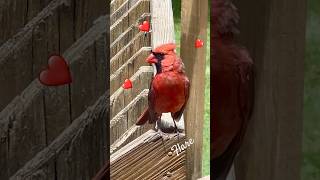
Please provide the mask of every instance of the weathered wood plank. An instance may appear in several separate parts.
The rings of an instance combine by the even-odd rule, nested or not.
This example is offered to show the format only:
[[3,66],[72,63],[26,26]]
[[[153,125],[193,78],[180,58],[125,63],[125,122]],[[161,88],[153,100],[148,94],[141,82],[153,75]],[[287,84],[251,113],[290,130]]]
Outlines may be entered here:
[[138,30],[138,25],[141,21],[145,20],[149,20],[150,21],[147,16],[149,15],[150,9],[150,2],[148,1],[143,1],[134,6],[126,13],[119,19],[113,24],[110,27],[111,36],[110,34],[111,40],[111,42],[115,41],[120,35],[127,31],[130,27],[134,28]]
[[57,27],[59,28],[58,33],[59,31],[59,51],[60,53],[63,52],[68,48],[76,41],[75,32],[75,27],[74,29],[75,23],[75,18],[74,12],[76,7],[75,5],[75,1],[72,0],[68,0],[68,5],[64,5],[59,7],[57,13],[58,17],[58,21],[59,23]]
[[151,8],[152,28],[152,38],[151,43],[152,41],[152,47],[155,48],[159,46],[160,45],[168,43],[175,43],[174,22],[173,16],[172,5],[171,0],[162,0],[164,1],[151,0]]
[[0,158],[1,156],[0,165],[0,179],[7,179],[9,178],[8,169],[8,154],[9,140],[9,136],[8,125],[4,126],[0,126]]
[[[143,13],[136,21],[135,23],[131,24],[128,23],[129,13],[127,17],[123,17],[122,21],[120,21],[112,26],[110,28],[110,43],[114,43],[119,40],[120,40],[124,37],[129,33],[133,35],[138,34],[133,32],[137,31],[139,26],[142,22],[146,20],[150,22],[151,16],[151,14],[149,13]],[[127,41],[128,41],[134,37],[130,36],[132,38],[127,39]]]
[[140,115],[146,106],[146,104],[141,105],[144,107],[136,109],[141,111],[137,113],[129,113],[130,109],[132,112],[133,108],[136,108],[140,101],[146,102],[148,90],[144,90],[139,94],[126,106],[114,117],[110,120],[110,131],[112,132],[110,138],[110,144],[114,143],[117,139],[123,135],[125,131],[127,131],[129,127],[129,122],[131,126],[132,125]]
[[112,93],[118,88],[121,86],[125,79],[128,79],[134,75],[142,66],[147,65],[147,64],[145,61],[145,60],[147,56],[150,52],[151,51],[147,50],[151,48],[142,48],[141,50],[134,55],[127,61],[116,71],[110,76],[110,83],[112,86],[111,93]]
[[113,49],[117,49],[119,51],[120,48],[126,46],[128,42],[136,37],[137,33],[138,35],[140,31],[137,26],[138,26],[139,22],[141,22],[147,18],[149,17],[147,16],[142,18],[139,18],[138,23],[133,24],[125,31],[121,34],[110,44],[110,48]]
[[303,80],[305,49],[306,1],[302,0],[279,0],[263,1],[259,2],[251,0],[246,1],[235,1],[240,13],[240,42],[248,48],[254,61],[255,75],[255,102],[251,121],[241,150],[235,165],[237,179],[242,180],[265,180],[269,179],[278,180],[286,179],[297,180],[301,178],[301,150],[303,111]]
[[[110,19],[111,25],[113,24],[124,16],[138,5],[140,4],[144,4],[145,5],[147,1],[150,1],[148,0],[128,0],[120,6],[113,14],[112,12]],[[145,7],[147,7],[146,5]]]
[[[43,92],[45,107],[46,135],[46,141],[48,145],[69,125],[71,120],[70,121],[69,96],[68,85],[57,87],[49,87],[44,89]],[[60,54],[60,39],[62,40],[60,35],[64,33],[60,31],[60,25],[59,12],[57,12],[49,17],[48,16],[46,27],[46,36],[41,38],[45,38],[47,47],[46,58],[50,54]],[[66,38],[66,42],[68,41]]]
[[43,22],[43,20],[52,15],[57,8],[65,3],[65,0],[54,0],[46,7],[35,17],[30,21],[16,34],[9,40],[0,47],[0,53],[1,55],[0,60],[0,64],[7,60],[5,59],[9,57],[10,57],[15,49],[18,49],[22,47],[26,41],[31,38],[31,30],[37,26],[39,24]]
[[151,137],[155,136],[156,132],[150,130],[128,144],[113,154],[111,156],[111,179],[152,179],[167,178],[173,176],[179,177],[179,173],[183,178],[185,174],[183,168],[185,160],[185,151],[182,151],[178,156],[173,152],[169,153],[172,146],[178,143],[184,143],[185,141],[184,134],[180,134],[179,140],[175,135],[169,135],[167,140],[162,140],[160,138],[153,142],[148,142],[147,139]]
[[[24,116],[20,116],[19,113],[32,114],[34,113],[36,109],[42,110],[45,109],[40,107],[41,103],[40,102],[35,110],[28,110],[35,100],[41,96],[45,86],[39,84],[38,80],[34,80],[22,93],[21,95],[16,97],[4,110],[0,112],[0,118],[1,134],[8,132],[8,127],[13,117],[19,117],[14,121],[21,122],[27,122]],[[101,35],[106,29],[104,25],[106,21],[106,17],[100,19],[96,25],[85,35],[71,47],[64,54],[67,60],[69,60],[71,65],[81,57],[79,54],[88,46],[92,45],[95,40],[101,36]],[[19,157],[23,157],[21,161],[11,160],[14,162],[20,164],[16,165],[13,164],[11,169],[13,169],[11,173],[17,168],[24,163],[27,159],[32,157],[33,151],[30,153],[26,151],[26,153],[31,154],[25,157],[23,151],[25,151],[25,149],[21,148],[21,144],[16,146],[12,143],[11,149],[12,152],[16,150],[20,147],[19,153]],[[38,116],[38,118],[32,117],[33,121],[29,122],[37,121],[36,124],[30,123],[29,127],[37,127],[43,125],[40,120],[38,123],[39,119],[43,120],[46,118],[40,118],[43,116]],[[27,144],[34,146],[34,152],[36,152],[37,148],[43,144],[36,142],[39,138],[34,138],[35,144],[29,143]],[[18,138],[21,138],[23,133],[15,134],[21,131],[15,130],[16,133],[11,136]],[[43,132],[40,127],[34,131],[39,133]],[[38,133],[31,132],[28,134],[34,133],[30,137],[38,136]],[[45,135],[41,135],[41,138],[45,138]],[[8,164],[6,162],[2,161],[4,164]],[[29,45],[24,47],[30,47]],[[13,137],[12,140],[16,140]],[[14,153],[10,154],[14,156]],[[15,141],[17,143],[19,142]],[[27,149],[31,148],[26,148]]]
[[146,129],[145,126],[139,126],[133,125],[115,141],[110,147],[110,153],[111,155],[114,151],[115,152],[121,148],[125,145],[129,143],[140,136],[145,129]]
[[110,105],[111,113],[110,117],[112,118],[126,106],[143,90],[148,88],[150,83],[153,71],[153,69],[149,66],[143,66],[129,79],[132,81],[134,88],[130,89],[123,89],[123,88],[119,86],[118,90],[111,95],[110,100]]
[[[56,13],[48,18],[48,22],[46,25],[46,36],[41,38],[44,38],[43,47],[39,47],[39,51],[40,50],[47,46],[46,55],[38,58],[42,58],[54,54],[59,54],[64,51],[75,41],[74,37],[73,22],[73,10],[74,6],[71,0],[69,6],[62,6],[58,7]],[[69,89],[68,85],[57,87],[44,88],[45,113],[47,140],[47,144],[49,144],[70,124],[71,120],[70,114]]]
[[[32,40],[34,33],[38,32],[40,31],[35,30],[41,23],[45,22],[49,16],[53,15],[56,9],[63,4],[62,0],[53,1],[28,23],[15,35],[0,47],[0,67],[4,70],[0,79],[0,83],[8,85],[3,88],[1,88],[0,93],[3,98],[0,102],[0,111],[13,99],[15,95],[20,93],[32,80],[34,75],[35,77],[39,73],[34,73],[33,64],[33,50],[33,46]],[[20,53],[21,49],[25,49],[26,48],[30,48],[24,54]]]
[[79,0],[75,1],[75,20],[75,38],[77,39],[79,38],[93,26],[95,19],[106,14],[106,2],[101,0],[90,0],[92,1],[84,0]]
[[127,2],[127,0],[112,0],[110,3],[110,14],[113,14],[123,3]]
[[98,95],[100,95],[95,92],[95,88],[91,88],[96,86],[96,72],[95,55],[94,43],[93,45],[84,51],[81,56],[82,56],[71,68],[72,73],[73,77],[73,81],[71,85],[71,102],[72,106],[71,109],[72,115],[72,119],[80,115],[87,106],[92,104],[95,100]]
[[[115,57],[111,59],[110,64],[110,73],[113,74],[120,68],[125,66],[122,66],[127,63],[125,62],[137,61],[141,63],[145,62],[145,58],[147,57],[142,55],[149,51],[151,51],[151,48],[149,47],[142,47],[141,49],[134,53],[132,53],[130,48],[126,48],[119,54]],[[133,64],[134,68],[133,66],[134,69],[139,68],[136,66],[140,64],[138,63]],[[136,58],[138,59],[135,59]]]
[[[83,37],[77,40],[71,47],[67,49],[63,55],[70,65],[72,67],[73,64],[81,58],[81,54],[85,49],[93,44],[97,40],[102,37],[102,36],[106,31],[105,23],[107,20],[107,16],[103,16],[98,18],[95,24],[87,33],[83,35]],[[28,87],[18,96],[0,112],[0,125],[2,126],[8,124],[10,118],[14,113],[18,112],[22,112],[25,107],[32,102],[32,99],[40,93],[42,93],[42,91],[45,87],[41,85],[37,79],[31,82]]]
[[[11,0],[2,0],[0,3],[1,8],[0,9],[0,23],[1,27],[5,27],[6,28],[1,28],[0,33],[0,46],[15,34],[19,31],[19,29],[23,27],[27,21],[26,13],[27,15],[28,13],[28,6],[27,1]],[[12,17],[16,18],[14,19],[16,20],[12,21]]]
[[[102,94],[107,91],[108,88],[109,90],[109,79],[110,75],[107,69],[110,67],[109,60],[106,58],[109,58],[109,54],[107,54],[106,50],[108,46],[107,46],[106,42],[108,42],[106,39],[106,34],[103,34],[103,36],[95,42],[95,54],[96,74],[96,81],[95,79],[96,84],[95,93],[100,94]],[[101,74],[104,74],[102,77]]]
[[[14,175],[10,177],[10,180],[16,180],[25,179],[29,177],[37,171],[42,167],[47,165],[51,163],[50,161],[65,153],[67,157],[60,159],[62,164],[55,166],[63,168],[63,164],[68,167],[70,167],[79,163],[84,164],[88,162],[86,156],[78,156],[74,161],[70,161],[70,157],[72,157],[72,153],[68,154],[73,150],[68,151],[71,143],[79,143],[83,145],[78,151],[87,150],[86,152],[96,153],[98,154],[89,154],[92,156],[100,156],[99,152],[93,152],[90,150],[96,149],[103,148],[103,146],[98,148],[93,146],[92,144],[87,144],[84,142],[95,142],[100,141],[103,137],[98,137],[98,139],[94,139],[95,137],[91,137],[93,139],[85,139],[90,137],[88,134],[95,134],[90,129],[94,126],[101,126],[105,121],[106,110],[108,111],[106,102],[108,102],[107,97],[108,99],[108,92],[100,97],[93,106],[90,107],[84,112],[76,119],[72,123],[69,127],[54,140],[49,146],[45,148],[41,151],[28,162],[18,171]],[[70,172],[79,171],[86,171],[88,166],[80,166],[85,169],[70,169],[69,173]],[[65,172],[67,171],[58,171],[57,178],[61,177],[59,173]],[[72,180],[72,178],[78,176],[70,176]],[[77,145],[72,147],[78,147]],[[63,177],[69,177],[68,175]]]
[[130,57],[136,53],[139,50],[143,47],[149,47],[150,45],[150,34],[145,34],[142,32],[138,32],[140,33],[136,34],[134,38],[130,41],[123,47],[120,47],[114,46],[110,48],[110,56],[112,57],[111,60],[114,58],[118,57],[123,52],[127,49],[131,52],[130,53],[128,56]]
[[203,133],[198,129],[203,129],[204,109],[205,72],[206,62],[206,48],[195,48],[194,43],[197,38],[201,38],[206,43],[208,18],[208,1],[206,0],[201,1],[195,0],[190,0],[188,1],[182,1],[181,22],[181,58],[184,60],[187,74],[191,83],[189,101],[186,107],[185,114],[185,118],[186,134],[187,138],[191,138],[195,141],[194,145],[187,149],[187,179],[196,179],[201,177],[202,169],[202,141]]
[[25,107],[25,111],[21,112],[18,112],[12,116],[11,121],[9,122],[7,131],[8,133],[8,162],[7,166],[8,170],[8,175],[10,176],[16,172],[20,168],[37,153],[41,150],[46,146],[46,140],[44,116],[44,104],[42,95],[41,93],[32,100],[31,104]]

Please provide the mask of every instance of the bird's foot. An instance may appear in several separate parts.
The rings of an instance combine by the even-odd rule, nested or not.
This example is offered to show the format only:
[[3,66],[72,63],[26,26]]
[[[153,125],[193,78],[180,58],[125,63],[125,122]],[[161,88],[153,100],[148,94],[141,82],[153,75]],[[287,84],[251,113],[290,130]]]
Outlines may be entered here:
[[171,138],[169,136],[168,134],[163,132],[159,129],[158,130],[158,131],[154,133],[154,135],[146,139],[145,142],[154,142],[162,138],[163,141],[165,141]]

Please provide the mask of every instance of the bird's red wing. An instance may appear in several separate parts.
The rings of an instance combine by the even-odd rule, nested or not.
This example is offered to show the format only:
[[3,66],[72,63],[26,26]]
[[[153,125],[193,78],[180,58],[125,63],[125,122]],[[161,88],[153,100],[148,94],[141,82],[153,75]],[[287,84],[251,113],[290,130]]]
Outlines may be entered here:
[[149,123],[155,123],[158,119],[159,116],[157,112],[155,112],[154,107],[155,109],[156,93],[152,85],[152,81],[149,89],[148,97],[149,115]]
[[142,114],[140,116],[136,122],[136,125],[140,126],[141,125],[145,124],[149,119],[149,108],[146,108]]
[[250,117],[253,103],[253,78],[252,61],[248,54],[246,50],[239,48],[237,52],[237,55],[239,59],[239,64],[237,65],[238,77],[238,106],[242,122],[238,132],[222,155],[214,159],[213,160],[214,171],[213,178],[219,180],[223,180],[226,178],[231,167],[234,159],[242,144]]
[[172,113],[172,116],[175,121],[179,121],[182,115],[184,110],[189,98],[190,84],[189,80],[187,78],[185,81],[185,86],[184,90],[185,96],[185,102],[182,107],[178,112]]
[[147,107],[137,120],[136,123],[136,125],[142,125],[146,123],[149,119],[149,123],[154,123],[158,119],[158,115],[157,114],[154,110],[155,104],[155,98],[156,94],[152,85],[154,78],[152,78],[149,89],[148,96],[148,109]]

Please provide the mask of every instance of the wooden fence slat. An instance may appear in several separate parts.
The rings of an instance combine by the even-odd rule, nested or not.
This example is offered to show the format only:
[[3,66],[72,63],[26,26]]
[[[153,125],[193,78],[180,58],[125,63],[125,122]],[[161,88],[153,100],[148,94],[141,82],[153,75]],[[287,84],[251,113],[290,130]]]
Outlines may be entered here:
[[[58,14],[58,19],[59,25],[58,23],[59,33],[59,51],[60,53],[63,52],[69,47],[76,41],[75,32],[76,30],[74,29],[76,16],[75,18],[74,13],[74,9],[76,8],[75,3],[76,2],[72,0],[68,0],[68,5],[60,6],[58,9],[57,16]],[[97,18],[97,16],[94,17]]]
[[139,16],[133,24],[129,24],[128,22],[129,14],[116,24],[110,27],[110,41],[111,45],[109,46],[112,46],[112,44],[122,39],[127,36],[129,36],[126,34],[132,34],[129,39],[133,39],[132,35],[134,35],[138,33],[134,33],[138,30],[138,27],[142,22],[146,20],[150,21],[151,17],[150,13],[145,13],[145,12],[140,16]]
[[123,16],[136,6],[140,4],[140,3],[145,4],[146,1],[149,1],[147,0],[128,0],[120,6],[115,12],[111,14],[110,20],[111,24],[114,24],[117,20],[122,19]]
[[[110,74],[108,74],[108,67],[110,67],[109,60],[106,58],[109,57],[109,54],[106,54],[107,44],[105,43],[109,41],[106,41],[106,34],[103,34],[103,35],[100,39],[95,42],[95,54],[96,60],[95,58],[96,64],[96,84],[95,93],[99,94],[103,94],[108,89],[110,89],[108,84],[110,83],[109,80]],[[102,76],[99,74],[107,74],[103,76]]]
[[[56,166],[63,169],[58,171],[57,178],[64,173],[69,172],[74,173],[77,169],[68,169],[70,166],[71,158],[75,157],[74,161],[79,163],[71,163],[72,165],[80,164],[87,168],[86,164],[88,159],[84,158],[88,155],[86,153],[84,157],[75,155],[82,155],[80,154],[73,154],[70,146],[71,143],[80,143],[83,135],[88,135],[87,132],[92,126],[93,123],[97,123],[96,126],[102,126],[106,117],[106,112],[108,111],[106,102],[108,102],[107,97],[108,91],[98,99],[94,105],[90,107],[85,111],[76,119],[72,123],[69,127],[54,140],[49,146],[45,148],[41,151],[29,161],[18,171],[14,175],[10,177],[10,180],[21,180],[27,178],[34,173],[40,168],[47,165],[49,161],[56,159],[58,155],[62,157],[58,162],[62,163]],[[84,146],[77,149],[79,150],[89,148],[94,149],[99,149],[104,147],[96,148],[89,144],[84,143],[91,142],[93,139],[86,139],[82,141]],[[71,179],[78,176],[68,176],[68,173],[65,177],[71,177],[66,179]],[[98,152],[91,152],[93,153],[97,153],[96,155],[99,156]],[[99,141],[100,139],[103,137],[99,137]],[[66,157],[63,157],[65,153]],[[77,168],[77,166],[73,167]]]
[[[12,36],[18,32],[20,28],[22,28],[25,24],[27,20],[26,14],[28,14],[28,12],[27,1],[11,0],[2,0],[1,4],[0,5],[1,6],[0,11],[0,23],[1,27],[7,27],[5,28],[1,28],[0,33],[0,46]],[[12,17],[16,18],[14,19],[16,20],[12,21]]]
[[[0,102],[0,111],[13,99],[15,95],[20,93],[32,80],[34,75],[35,76],[39,74],[34,72],[32,65],[33,55],[32,42],[33,34],[39,31],[34,31],[39,24],[43,23],[49,16],[53,14],[58,7],[63,4],[63,0],[54,0],[46,7],[35,17],[30,21],[15,35],[0,47],[0,67],[4,70],[1,75],[0,80],[0,84],[6,84],[5,88],[1,88],[0,92],[3,98]],[[18,52],[24,48],[30,48],[22,54]],[[9,27],[4,29],[10,29]]]
[[134,85],[134,88],[125,90],[121,87],[114,93],[112,95],[110,98],[110,109],[112,109],[112,112],[110,117],[111,119],[120,111],[127,105],[143,90],[148,88],[150,83],[153,71],[152,67],[146,66],[142,66],[130,79]]
[[[143,47],[147,47],[150,46],[150,34],[146,34],[146,35],[142,32],[138,32],[140,33],[136,34],[134,38],[130,41],[123,47],[117,47],[115,46],[110,48],[111,60],[116,57],[120,54],[126,49],[128,48],[130,52],[130,54],[126,56],[132,57],[131,56],[133,55],[140,49]],[[126,58],[125,60],[127,60]]]
[[8,126],[9,126],[7,130],[8,134],[8,165],[6,169],[8,170],[8,176],[12,175],[37,153],[45,147],[46,145],[45,123],[44,118],[44,104],[42,94],[40,94],[34,98],[30,105],[26,107],[25,111],[15,115],[11,120]]
[[0,126],[0,157],[4,157],[6,158],[2,158],[0,162],[0,179],[8,179],[9,175],[8,174],[7,167],[8,169],[8,158],[7,160],[8,154],[8,148],[9,144],[8,135],[8,126]]
[[[84,34],[82,38],[78,39],[70,48],[67,49],[63,55],[70,65],[72,68],[72,64],[77,61],[81,56],[81,52],[82,52],[89,46],[93,44],[95,40],[99,39],[106,30],[106,26],[105,28],[104,23],[106,20],[106,16],[101,16],[103,17],[99,17],[96,21],[96,24],[85,34]],[[36,79],[18,96],[0,112],[0,125],[7,124],[9,121],[11,115],[17,112],[22,112],[24,107],[19,104],[23,104],[26,106],[30,103],[35,96],[40,93],[43,88],[44,90],[44,86],[40,85],[39,81]]]
[[111,134],[110,139],[110,141],[111,145],[113,143],[129,129],[128,126],[129,121],[131,121],[130,124],[132,124],[132,121],[137,119],[140,115],[143,112],[138,112],[140,113],[136,116],[134,117],[133,115],[135,114],[129,114],[128,111],[136,107],[139,101],[144,98],[147,98],[147,90],[144,90],[138,95],[125,107],[114,117],[110,120],[110,126],[111,132],[118,132],[115,134]]
[[204,109],[205,74],[206,48],[195,48],[194,43],[197,38],[199,38],[206,42],[208,17],[208,0],[189,0],[187,1],[182,1],[181,9],[181,57],[185,63],[186,71],[190,81],[190,94],[188,103],[185,112],[185,117],[186,135],[187,139],[191,138],[195,141],[194,145],[187,149],[187,179],[196,179],[201,177],[202,169],[202,142],[203,132],[198,129],[203,129]]
[[[45,140],[43,143],[42,139],[47,137],[44,128],[46,123],[44,123],[45,117],[40,112],[44,111],[42,93],[46,88],[39,83],[37,79],[36,79],[18,96],[3,110],[0,113],[0,122],[2,139],[4,139],[2,144],[6,144],[5,149],[1,147],[1,153],[2,157],[9,157],[12,163],[8,165],[6,160],[2,161],[0,166],[5,166],[10,168],[9,175],[13,173],[36,153],[42,149],[46,144]],[[100,17],[94,26],[80,39],[66,51],[64,55],[71,65],[81,57],[79,54],[86,48],[91,45],[96,39],[100,38],[106,29],[104,25],[106,21],[106,17]],[[5,172],[3,176],[8,176],[5,168],[0,170]],[[19,139],[25,136],[25,141],[21,143]],[[26,45],[21,47],[31,48],[31,45]],[[9,155],[3,151],[10,151]],[[19,161],[16,161],[16,157],[20,157]],[[25,125],[24,122],[33,122]],[[30,148],[30,152],[24,150]],[[21,148],[21,146],[26,146],[25,148]],[[24,51],[22,48],[20,51]],[[23,53],[18,52],[23,55]],[[6,134],[6,136],[2,135]]]
[[[71,123],[70,116],[69,93],[68,84],[60,87],[49,87],[44,89],[43,92],[45,107],[46,134],[47,144],[49,144]],[[52,15],[48,17],[46,27],[46,37],[41,37],[46,39],[47,48],[46,57],[50,54],[60,54],[60,38],[61,40],[60,34],[63,34],[63,32],[60,33],[59,11],[58,11]],[[47,59],[44,60],[47,61]]]
[[127,12],[117,19],[116,20],[115,22],[110,25],[110,32],[111,42],[112,42],[117,38],[124,32],[132,25],[137,25],[135,24],[139,18],[144,16],[144,14],[150,12],[149,8],[150,4],[150,1],[148,0],[139,0],[136,4],[129,9],[128,12]]
[[124,64],[119,64],[118,61],[122,62],[123,57],[126,57],[125,52],[121,54],[122,55],[115,59],[110,62],[110,74],[120,74],[115,72],[122,70],[120,69],[122,68],[128,68],[128,67],[124,65],[128,64],[132,64],[133,67],[130,67],[129,73],[132,75],[133,73],[137,71],[142,64],[146,64],[145,59],[147,57],[147,53],[150,53],[151,49],[151,47],[142,47],[142,48],[126,61],[128,62],[122,63]]
[[94,44],[89,47],[83,52],[82,56],[71,68],[72,73],[73,77],[73,81],[71,85],[71,98],[72,110],[71,108],[72,115],[72,119],[79,116],[88,105],[91,105],[99,94],[96,94],[95,90],[96,89],[91,87],[95,87],[96,73],[95,75],[96,70],[96,66],[94,56]]
[[127,1],[128,0],[112,0],[110,4],[110,14],[113,14],[123,3]]

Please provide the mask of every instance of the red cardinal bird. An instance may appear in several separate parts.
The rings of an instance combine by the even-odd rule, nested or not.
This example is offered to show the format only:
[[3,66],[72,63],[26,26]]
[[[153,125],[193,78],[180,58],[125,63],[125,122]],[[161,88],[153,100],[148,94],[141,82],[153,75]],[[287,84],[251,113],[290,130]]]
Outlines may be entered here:
[[213,41],[213,52],[211,56],[212,61],[211,65],[213,70],[211,79],[213,86],[213,111],[212,115],[213,121],[213,133],[211,133],[211,137],[213,140],[211,146],[212,150],[213,176],[214,180],[225,180],[232,165],[235,157],[241,145],[251,113],[253,94],[252,90],[253,86],[252,67],[253,63],[246,49],[238,45],[234,39],[234,35],[239,32],[236,27],[239,19],[236,8],[234,6],[231,2],[223,0],[214,0],[213,5],[212,16],[214,29],[211,38]]
[[138,119],[135,125],[140,125],[145,124],[149,119],[149,123],[154,123],[161,119],[161,113],[171,112],[171,115],[174,121],[178,121],[180,118],[183,112],[189,96],[189,81],[185,74],[184,65],[181,59],[176,55],[175,51],[176,45],[172,43],[168,43],[160,46],[153,50],[149,56],[146,61],[154,66],[156,70],[156,73],[151,82],[148,97],[149,106],[144,112]]

